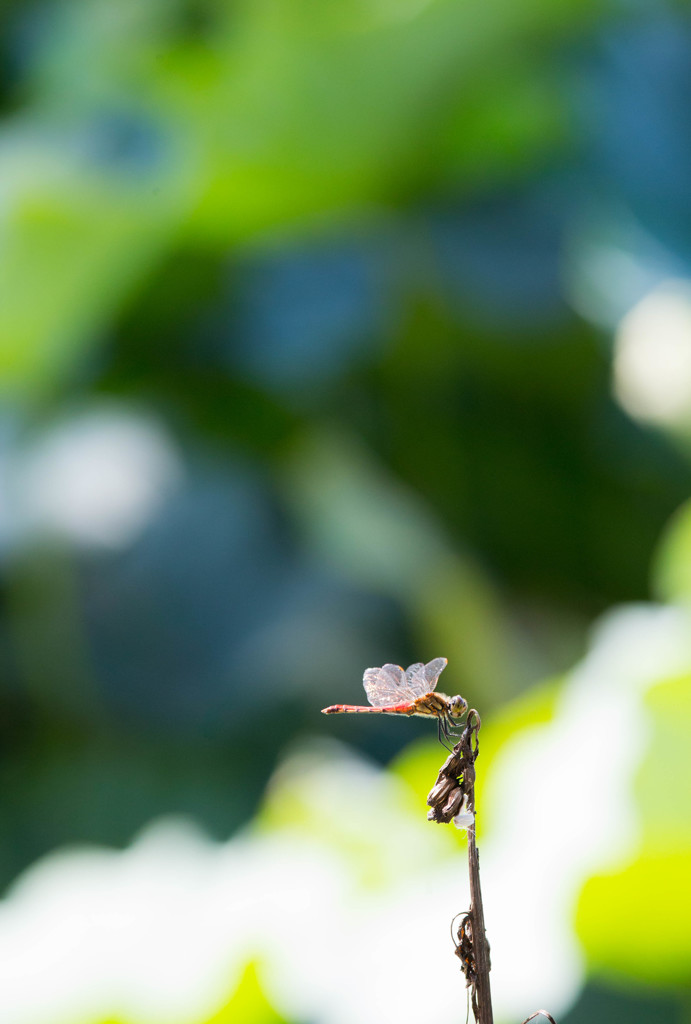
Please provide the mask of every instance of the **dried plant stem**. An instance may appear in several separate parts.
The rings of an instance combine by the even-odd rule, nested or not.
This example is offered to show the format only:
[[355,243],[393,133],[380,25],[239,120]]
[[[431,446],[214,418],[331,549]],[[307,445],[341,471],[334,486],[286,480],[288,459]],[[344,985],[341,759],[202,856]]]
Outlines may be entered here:
[[476,987],[478,1014],[478,1024],[493,1024],[493,1016],[489,975],[490,969],[489,947],[486,937],[484,915],[479,872],[479,857],[475,839],[475,831],[472,827],[468,832],[468,857],[471,903],[470,912],[472,927],[476,977]]
[[[453,749],[439,771],[435,784],[428,796],[428,820],[447,824],[453,821],[459,827],[467,829],[470,894],[470,907],[468,912],[461,912],[454,917],[451,927],[455,945],[455,953],[460,959],[476,1024],[493,1024],[493,1015],[489,974],[491,968],[488,942],[486,937],[479,869],[479,857],[475,835],[475,763],[479,750],[478,734],[482,723],[476,710],[470,709],[459,741]],[[554,1024],[554,1018],[545,1010],[541,1009],[530,1015],[522,1024],[526,1024],[542,1015]],[[459,917],[463,918],[454,936],[454,924]]]
[[467,985],[471,991],[471,1003],[477,1024],[493,1024],[493,1017],[489,976],[490,968],[489,947],[486,936],[479,870],[479,858],[475,836],[475,762],[479,749],[478,736],[482,720],[475,709],[468,711],[466,724],[460,739],[439,771],[436,782],[426,801],[430,807],[427,819],[441,823],[448,823],[453,820],[461,827],[467,827],[468,841],[468,858],[471,902],[469,912],[464,916],[458,931],[456,953],[461,961]]

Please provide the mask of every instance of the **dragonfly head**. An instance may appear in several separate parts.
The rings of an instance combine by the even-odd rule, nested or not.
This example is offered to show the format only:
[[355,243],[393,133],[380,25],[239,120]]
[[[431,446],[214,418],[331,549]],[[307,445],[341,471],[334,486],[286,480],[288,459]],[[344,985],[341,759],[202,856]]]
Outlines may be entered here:
[[448,709],[450,717],[462,717],[466,712],[468,708],[467,702],[459,694],[449,699]]

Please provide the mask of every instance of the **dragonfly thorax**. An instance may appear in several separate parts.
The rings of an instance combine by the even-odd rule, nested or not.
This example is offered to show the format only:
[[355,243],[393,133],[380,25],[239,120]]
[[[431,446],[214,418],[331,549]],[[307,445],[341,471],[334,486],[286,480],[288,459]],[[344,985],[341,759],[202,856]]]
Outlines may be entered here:
[[437,717],[458,718],[462,717],[467,710],[467,702],[460,696],[450,697],[443,693],[432,691],[419,697],[409,706],[410,710],[405,713],[423,716],[432,715]]

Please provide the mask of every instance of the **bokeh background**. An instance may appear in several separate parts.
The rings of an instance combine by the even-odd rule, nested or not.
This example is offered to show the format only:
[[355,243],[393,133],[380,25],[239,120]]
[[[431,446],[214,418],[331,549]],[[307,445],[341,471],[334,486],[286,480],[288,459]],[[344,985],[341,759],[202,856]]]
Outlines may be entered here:
[[427,1024],[465,1019],[465,992],[447,927],[467,902],[463,833],[426,823],[424,801],[444,754],[424,722],[319,716],[323,705],[360,698],[365,666],[449,657],[441,688],[462,693],[482,714],[478,823],[497,1020],[517,1022],[544,1005],[564,1024],[689,1020],[691,971],[691,437],[691,12],[685,3],[561,0],[6,0],[0,13],[0,848],[0,1019],[3,1024]]

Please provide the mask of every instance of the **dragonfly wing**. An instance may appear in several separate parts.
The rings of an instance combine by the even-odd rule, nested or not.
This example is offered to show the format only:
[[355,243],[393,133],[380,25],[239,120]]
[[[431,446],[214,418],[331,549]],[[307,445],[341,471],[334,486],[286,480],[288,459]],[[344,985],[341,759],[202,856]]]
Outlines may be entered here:
[[413,691],[416,697],[421,696],[435,689],[440,675],[447,664],[447,658],[437,658],[426,664],[416,663],[408,667],[406,674],[408,687]]
[[400,666],[387,664],[380,668],[368,668],[363,675],[363,683],[368,699],[373,706],[379,707],[413,701],[419,695],[411,689],[406,674]]
[[405,672],[400,666],[387,663],[381,668],[386,674],[395,681],[395,694],[398,702],[405,701],[413,701],[418,695],[410,685]]
[[382,666],[382,672],[383,672],[392,678],[396,685],[401,686],[406,686],[406,681],[405,672],[401,666],[389,663],[387,663]]
[[425,673],[425,667],[423,663],[414,663],[408,667],[405,673],[408,688],[413,692],[415,697],[421,696],[429,692],[431,688],[428,683]]
[[424,666],[424,673],[427,683],[428,691],[433,691],[436,687],[440,675],[448,663],[447,659],[439,657],[431,661]]

